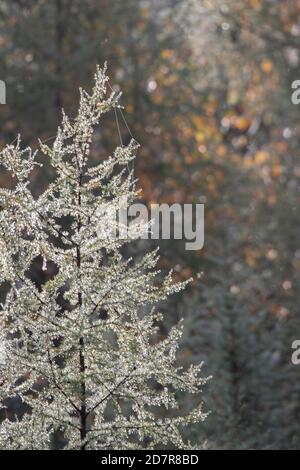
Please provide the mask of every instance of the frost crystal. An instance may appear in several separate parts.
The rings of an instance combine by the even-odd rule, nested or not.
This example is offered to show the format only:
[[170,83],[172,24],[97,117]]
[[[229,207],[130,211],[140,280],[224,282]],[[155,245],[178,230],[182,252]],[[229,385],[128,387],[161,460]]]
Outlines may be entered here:
[[[205,381],[199,377],[200,365],[183,372],[176,364],[176,353],[181,332],[181,326],[172,329],[166,338],[160,340],[158,324],[162,316],[147,308],[184,287],[186,283],[174,284],[170,274],[160,286],[156,281],[157,252],[150,253],[137,263],[123,258],[119,248],[128,241],[101,236],[98,207],[109,204],[117,206],[120,200],[133,201],[137,193],[132,175],[124,170],[135,156],[137,145],[134,140],[126,147],[118,147],[112,156],[92,169],[88,162],[93,133],[102,115],[118,105],[118,97],[114,92],[108,95],[106,69],[97,68],[92,94],[80,89],[80,103],[77,117],[72,121],[63,113],[62,123],[52,147],[40,143],[41,151],[49,157],[57,178],[38,199],[34,199],[28,187],[29,175],[37,164],[32,149],[21,150],[19,138],[16,145],[8,145],[1,153],[1,164],[15,176],[16,184],[13,189],[0,189],[0,281],[11,285],[5,304],[0,307],[0,330],[2,334],[0,348],[1,398],[19,396],[31,411],[21,419],[5,420],[0,426],[0,444],[2,448],[31,449],[46,449],[51,447],[53,433],[58,430],[64,434],[65,449],[112,449],[153,448],[172,445],[178,448],[189,448],[190,444],[183,442],[180,431],[182,427],[206,419],[201,406],[181,418],[171,410],[178,407],[176,391],[198,394]],[[46,271],[49,261],[56,265],[58,273],[39,288],[28,278],[28,271],[36,257],[42,258],[42,269]]]

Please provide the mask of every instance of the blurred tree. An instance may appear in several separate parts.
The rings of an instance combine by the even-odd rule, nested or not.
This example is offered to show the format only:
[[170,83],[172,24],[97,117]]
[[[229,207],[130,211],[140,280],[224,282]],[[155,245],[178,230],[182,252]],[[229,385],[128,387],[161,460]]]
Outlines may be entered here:
[[[210,151],[215,172],[209,174],[208,191],[211,180],[214,184],[208,194],[209,217],[206,221],[206,243],[203,262],[212,255],[217,262],[213,268],[206,270],[206,292],[192,303],[202,304],[198,320],[190,307],[191,323],[197,321],[200,330],[203,314],[203,326],[214,338],[214,348],[199,348],[210,353],[209,363],[218,364],[214,409],[219,409],[210,423],[220,429],[215,445],[239,448],[299,448],[296,423],[299,419],[297,369],[290,362],[291,345],[299,328],[298,312],[299,278],[299,225],[296,209],[299,203],[298,145],[299,137],[298,112],[291,102],[291,83],[297,77],[298,53],[297,49],[300,2],[249,1],[242,4],[232,1],[185,2],[183,6],[187,32],[194,49],[194,57],[202,71],[202,84],[214,104],[210,108],[209,119],[219,131],[219,142],[207,137],[203,143]],[[217,181],[217,168],[223,172],[226,187]]]

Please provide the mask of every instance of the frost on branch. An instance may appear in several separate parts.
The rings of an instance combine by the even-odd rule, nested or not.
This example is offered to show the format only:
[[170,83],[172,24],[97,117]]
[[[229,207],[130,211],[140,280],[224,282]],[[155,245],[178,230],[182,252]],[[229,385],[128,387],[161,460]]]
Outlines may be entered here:
[[[204,420],[206,416],[200,405],[186,416],[178,416],[177,392],[184,392],[199,395],[206,380],[200,377],[201,366],[192,366],[185,372],[177,366],[176,355],[181,332],[181,325],[172,329],[165,339],[159,340],[159,323],[162,317],[152,306],[186,285],[174,284],[170,275],[158,286],[156,269],[157,251],[148,254],[138,263],[124,259],[119,249],[128,240],[102,236],[104,232],[112,229],[99,207],[116,207],[123,201],[132,202],[138,194],[132,174],[128,174],[128,164],[135,156],[137,146],[134,140],[126,147],[118,147],[107,160],[93,168],[89,168],[88,162],[93,133],[103,114],[118,104],[119,95],[107,93],[107,77],[104,69],[98,68],[95,77],[95,85],[91,94],[81,90],[78,116],[71,120],[63,113],[62,123],[52,147],[41,144],[41,152],[49,157],[56,172],[56,179],[38,199],[34,199],[28,187],[30,173],[36,164],[35,155],[30,149],[21,150],[19,138],[17,144],[7,146],[1,153],[1,164],[14,175],[16,183],[14,189],[0,189],[0,282],[8,282],[11,286],[4,305],[0,305],[0,383],[1,399],[18,396],[30,411],[21,418],[6,419],[0,426],[0,443],[2,448],[31,449],[35,448],[46,449],[51,447],[53,433],[59,431],[64,435],[65,449],[109,449],[154,448],[167,446],[186,449],[191,445],[183,441],[180,432],[184,426]],[[38,289],[29,277],[27,272],[38,255],[42,258],[45,270],[49,261],[56,265],[58,274]]]

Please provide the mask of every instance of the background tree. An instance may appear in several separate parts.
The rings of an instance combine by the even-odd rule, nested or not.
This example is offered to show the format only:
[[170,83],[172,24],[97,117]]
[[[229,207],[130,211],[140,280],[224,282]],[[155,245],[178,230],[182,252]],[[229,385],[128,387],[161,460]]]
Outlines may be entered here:
[[[204,144],[210,154],[208,158],[223,174],[223,184],[217,181],[217,173],[210,178],[216,190],[208,196],[210,217],[216,216],[209,230],[206,225],[206,250],[204,260],[210,252],[216,261],[211,277],[206,269],[205,290],[199,292],[199,330],[203,319],[203,327],[211,333],[211,343],[199,349],[211,352],[207,362],[220,363],[215,385],[215,425],[221,427],[217,438],[220,446],[243,448],[295,448],[299,446],[295,425],[299,417],[298,400],[297,369],[290,362],[290,347],[299,329],[297,309],[299,271],[297,234],[299,227],[295,210],[299,200],[298,150],[299,128],[297,121],[298,109],[291,102],[291,84],[297,75],[298,54],[296,48],[298,32],[299,2],[279,2],[250,1],[245,3],[209,1],[185,3],[185,14],[189,11],[187,32],[194,47],[195,60],[201,65],[203,87],[207,87],[212,104],[210,113],[203,121],[211,120],[220,131],[215,142],[206,137]],[[195,321],[195,306],[198,302],[194,299],[190,307],[191,323]],[[191,334],[186,336],[191,349],[197,351],[196,344],[192,345]]]

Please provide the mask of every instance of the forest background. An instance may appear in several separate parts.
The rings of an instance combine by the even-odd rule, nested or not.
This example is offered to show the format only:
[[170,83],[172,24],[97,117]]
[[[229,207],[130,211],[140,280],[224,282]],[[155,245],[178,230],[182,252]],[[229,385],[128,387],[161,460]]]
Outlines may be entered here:
[[[206,408],[212,411],[207,421],[190,431],[199,440],[207,439],[211,448],[228,448],[299,449],[300,391],[299,368],[291,363],[291,344],[300,336],[299,297],[300,248],[298,215],[300,180],[299,140],[300,136],[299,107],[291,102],[292,83],[300,77],[300,0],[294,0],[222,0],[39,0],[0,0],[0,79],[6,83],[6,105],[0,105],[1,149],[21,132],[23,143],[37,147],[39,140],[51,142],[61,117],[62,106],[70,114],[77,109],[79,85],[90,89],[96,65],[108,61],[111,86],[122,89],[125,121],[121,114],[108,116],[94,142],[93,155],[95,163],[106,158],[119,142],[118,123],[123,142],[127,143],[131,133],[142,146],[135,166],[144,203],[205,203],[205,247],[198,251],[186,251],[184,241],[141,241],[133,246],[134,254],[143,253],[149,244],[159,243],[162,257],[159,265],[163,271],[174,268],[176,278],[183,280],[193,276],[195,280],[188,290],[161,306],[167,314],[166,330],[183,316],[185,329],[180,360],[184,363],[204,361],[206,375],[214,375],[204,392]],[[43,191],[53,176],[49,167],[41,173],[37,168],[30,183],[36,196]],[[50,264],[45,272],[38,258],[31,274],[37,285],[53,276]],[[13,183],[0,167],[0,185],[9,188]],[[18,403],[11,401],[10,413],[20,412]],[[0,301],[4,299],[8,286],[2,285]],[[182,403],[183,412],[193,406],[189,401]]]

